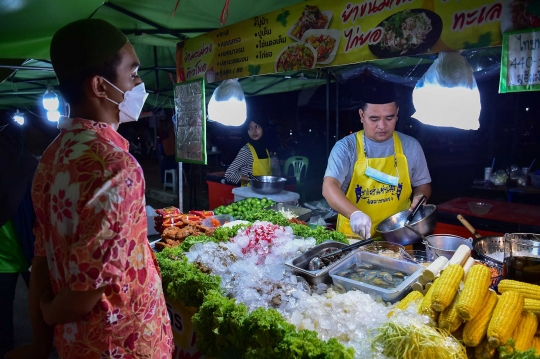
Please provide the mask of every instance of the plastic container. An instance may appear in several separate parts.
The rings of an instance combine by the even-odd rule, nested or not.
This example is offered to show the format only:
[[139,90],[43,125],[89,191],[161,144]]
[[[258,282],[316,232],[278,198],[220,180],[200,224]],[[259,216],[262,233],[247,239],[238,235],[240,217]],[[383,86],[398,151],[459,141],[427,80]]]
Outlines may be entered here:
[[488,213],[492,207],[492,205],[488,203],[482,202],[468,202],[469,209],[470,209],[472,213],[479,215],[484,215]]
[[[330,270],[330,275],[334,284],[343,286],[346,291],[355,289],[374,296],[380,296],[385,302],[395,302],[403,298],[410,290],[410,285],[417,280],[422,272],[422,268],[419,264],[408,261],[394,259],[378,255],[364,251],[356,251],[354,255],[346,259]],[[371,264],[387,268],[390,270],[405,272],[408,276],[400,285],[395,288],[390,289],[380,288],[376,286],[353,280],[337,275],[337,273],[356,263],[360,263]]]
[[372,253],[396,259],[403,259],[410,260],[413,258],[410,258],[402,245],[395,243],[383,241],[376,241],[372,243],[364,246],[364,250]]
[[426,251],[416,250],[406,250],[407,254],[411,257],[414,262],[419,264],[423,267],[426,268],[430,263],[431,265],[432,261],[429,257]]
[[211,217],[205,218],[207,219],[202,220],[201,224],[206,227],[211,228],[215,228],[216,226],[211,224],[213,219],[218,220],[220,224],[219,226],[221,226],[225,224],[233,221],[234,220],[233,216],[221,214],[223,215],[216,215]]
[[531,173],[530,176],[531,176],[531,180],[533,187],[540,188],[540,174],[535,174]]

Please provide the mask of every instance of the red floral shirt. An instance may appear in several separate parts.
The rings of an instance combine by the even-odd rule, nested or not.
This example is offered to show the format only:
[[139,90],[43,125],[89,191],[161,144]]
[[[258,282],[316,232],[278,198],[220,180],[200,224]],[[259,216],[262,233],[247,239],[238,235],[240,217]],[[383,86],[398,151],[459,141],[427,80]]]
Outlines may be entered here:
[[56,294],[65,287],[75,291],[85,291],[106,286],[106,290],[92,311],[81,320],[55,326],[55,345],[61,358],[95,359],[146,358],[159,359],[170,358],[173,345],[172,334],[157,263],[147,240],[147,224],[145,208],[145,185],[142,168],[128,151],[128,142],[107,124],[81,119],[61,118],[58,126],[62,132],[46,150],[41,160],[34,179],[32,193],[36,214],[35,241],[35,256],[47,256],[51,283]]

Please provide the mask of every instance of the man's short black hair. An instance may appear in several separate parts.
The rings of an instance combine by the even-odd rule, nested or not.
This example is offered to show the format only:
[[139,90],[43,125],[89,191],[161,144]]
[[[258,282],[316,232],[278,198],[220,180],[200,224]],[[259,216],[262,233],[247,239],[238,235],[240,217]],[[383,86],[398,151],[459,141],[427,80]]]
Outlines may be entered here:
[[89,78],[98,75],[103,77],[113,83],[117,80],[117,69],[121,61],[121,57],[120,50],[107,59],[103,64],[103,65],[93,69],[88,70],[82,73],[67,79],[64,79],[59,85],[59,90],[66,102],[72,105],[76,105],[82,103],[84,99],[84,82]]

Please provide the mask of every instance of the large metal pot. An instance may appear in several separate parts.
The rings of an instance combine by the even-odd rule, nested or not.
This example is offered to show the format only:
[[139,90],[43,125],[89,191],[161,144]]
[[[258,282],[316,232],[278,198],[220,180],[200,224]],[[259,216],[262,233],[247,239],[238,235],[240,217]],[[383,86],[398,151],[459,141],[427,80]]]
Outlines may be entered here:
[[[421,238],[415,233],[404,226],[408,216],[411,212],[407,209],[391,216],[380,222],[376,229],[386,241],[400,244],[405,246],[421,242]],[[422,234],[425,236],[429,235],[433,233],[436,225],[436,205],[422,205],[420,209],[411,220],[409,224]]]
[[462,237],[450,234],[439,234],[437,235],[430,235],[426,237],[428,243],[424,243],[426,246],[426,250],[428,253],[428,257],[433,260],[440,256],[445,257],[450,260],[458,248],[462,245],[467,245],[472,251],[473,247],[472,242]]
[[251,186],[253,191],[259,194],[265,194],[269,195],[273,194],[277,194],[283,191],[286,183],[286,178],[282,177],[272,176],[254,176],[258,180],[252,179],[250,180]]

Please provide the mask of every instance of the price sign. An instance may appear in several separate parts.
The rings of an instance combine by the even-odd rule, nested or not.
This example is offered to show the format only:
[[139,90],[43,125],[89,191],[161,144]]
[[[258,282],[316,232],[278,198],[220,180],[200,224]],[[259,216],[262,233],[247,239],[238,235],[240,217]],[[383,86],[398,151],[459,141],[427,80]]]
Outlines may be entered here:
[[527,91],[536,91],[540,90],[540,28],[536,28],[507,33],[503,34],[503,45],[499,93]]

